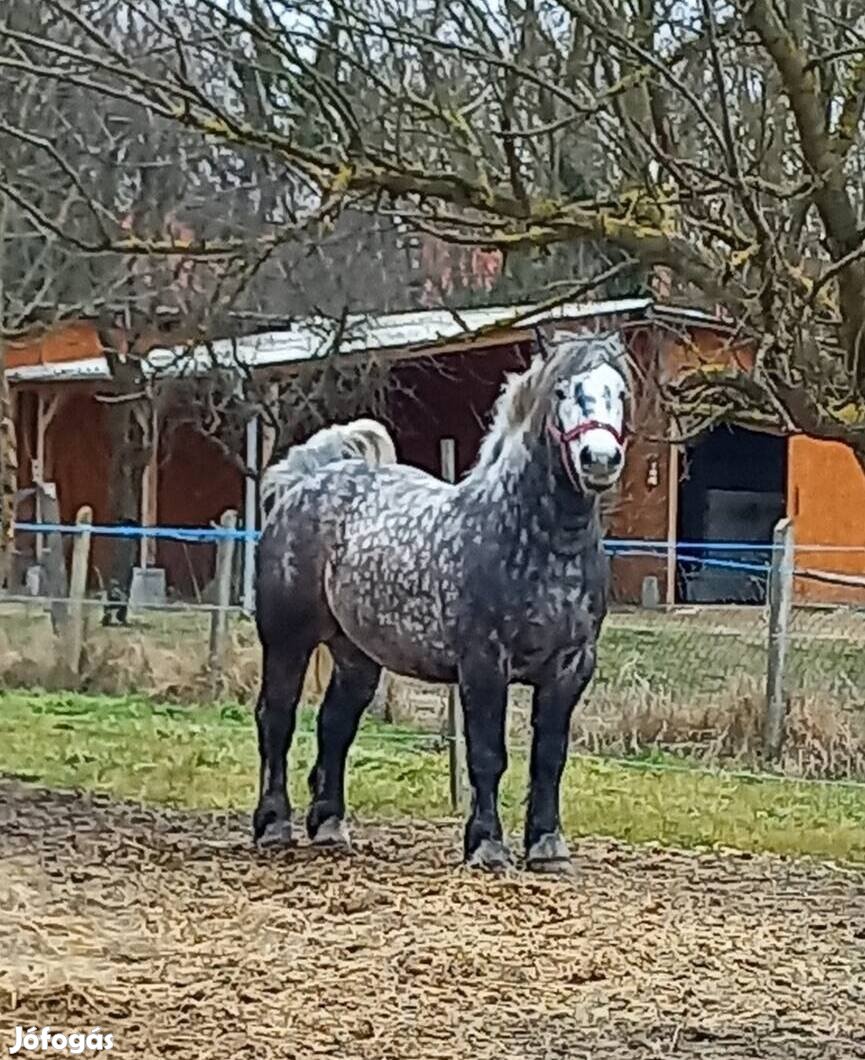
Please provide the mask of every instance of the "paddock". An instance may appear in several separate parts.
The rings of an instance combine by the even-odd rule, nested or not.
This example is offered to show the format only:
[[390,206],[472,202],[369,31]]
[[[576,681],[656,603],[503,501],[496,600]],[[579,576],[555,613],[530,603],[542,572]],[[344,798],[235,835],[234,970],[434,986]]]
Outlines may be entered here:
[[588,838],[575,844],[576,876],[566,881],[528,877],[478,878],[460,869],[457,829],[447,823],[360,824],[353,857],[314,853],[302,844],[287,855],[255,855],[248,841],[248,815],[159,810],[76,794],[63,794],[9,780],[0,782],[0,903],[4,958],[0,970],[0,1006],[6,1027],[100,1028],[113,1034],[118,1057],[346,1058],[352,1060],[535,1060],[675,1056],[692,1057],[865,1058],[865,890],[860,870],[721,851],[686,853]]

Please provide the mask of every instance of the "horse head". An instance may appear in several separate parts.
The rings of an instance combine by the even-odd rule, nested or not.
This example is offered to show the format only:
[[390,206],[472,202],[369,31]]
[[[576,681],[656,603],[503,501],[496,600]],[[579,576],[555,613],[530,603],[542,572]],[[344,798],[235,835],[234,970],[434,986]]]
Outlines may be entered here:
[[619,332],[585,335],[557,331],[550,340],[551,353],[547,362],[547,409],[545,429],[557,449],[565,472],[573,487],[583,493],[599,493],[611,489],[619,479],[624,466],[630,386],[626,349]]

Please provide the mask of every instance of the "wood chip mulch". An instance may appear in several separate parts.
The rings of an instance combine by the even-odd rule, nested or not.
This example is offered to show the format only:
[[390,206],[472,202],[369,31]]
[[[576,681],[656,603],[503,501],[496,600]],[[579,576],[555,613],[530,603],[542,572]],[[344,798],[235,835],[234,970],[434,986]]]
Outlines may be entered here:
[[15,1025],[112,1032],[115,1057],[237,1058],[242,1059],[337,1057],[347,1060],[542,1060],[672,1057],[852,1060],[865,1057],[865,873],[856,869],[727,853],[681,853],[589,839],[575,844],[577,875],[566,881],[530,877],[480,878],[458,868],[459,834],[453,824],[355,825],[356,853],[351,857],[313,852],[302,844],[288,855],[260,855],[250,847],[248,815],[212,815],[153,810],[82,795],[50,792],[9,780],[0,782],[0,1052],[12,1045]]

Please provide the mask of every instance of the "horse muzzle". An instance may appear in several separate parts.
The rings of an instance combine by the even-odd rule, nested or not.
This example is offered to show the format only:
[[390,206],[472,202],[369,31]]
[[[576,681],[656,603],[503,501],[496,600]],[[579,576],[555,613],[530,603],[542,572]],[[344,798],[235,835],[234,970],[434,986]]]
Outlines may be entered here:
[[593,420],[578,425],[565,432],[551,422],[547,423],[549,432],[559,447],[565,469],[574,486],[595,492],[603,492],[616,484],[624,465],[625,438],[622,432],[616,430],[612,425]]
[[621,447],[617,445],[599,447],[586,444],[579,447],[575,463],[579,477],[585,488],[600,492],[611,488],[619,478],[624,462],[624,455]]

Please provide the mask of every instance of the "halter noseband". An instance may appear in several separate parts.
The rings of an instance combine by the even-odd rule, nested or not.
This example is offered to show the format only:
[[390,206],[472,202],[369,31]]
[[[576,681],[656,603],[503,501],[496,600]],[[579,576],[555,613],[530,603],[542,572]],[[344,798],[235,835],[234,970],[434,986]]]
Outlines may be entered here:
[[624,447],[625,441],[625,432],[616,430],[611,424],[596,420],[588,420],[568,430],[563,430],[550,418],[547,422],[547,430],[560,449],[561,459],[567,475],[575,489],[581,489],[568,448],[568,444],[576,440],[584,434],[591,430],[604,430],[611,434],[620,447]]
[[604,430],[611,434],[619,446],[623,446],[625,439],[624,433],[617,430],[611,424],[596,420],[588,420],[566,431],[559,428],[551,418],[547,424],[548,430],[557,444],[563,445],[572,442],[588,431],[597,429]]

